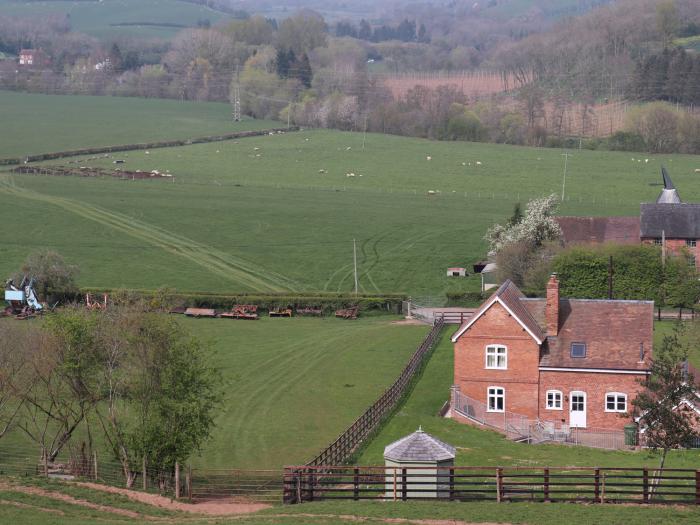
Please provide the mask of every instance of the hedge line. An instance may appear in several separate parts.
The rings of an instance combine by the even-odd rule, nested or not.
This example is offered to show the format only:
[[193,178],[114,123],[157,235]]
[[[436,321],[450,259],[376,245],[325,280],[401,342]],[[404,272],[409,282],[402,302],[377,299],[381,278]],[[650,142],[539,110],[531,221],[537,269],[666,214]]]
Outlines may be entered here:
[[23,161],[17,158],[8,158],[0,159],[0,165],[14,165],[24,163],[44,161],[76,156],[100,154],[115,152],[151,149],[182,146],[203,143],[217,142],[241,138],[266,135],[270,133],[274,133],[292,131],[299,131],[299,127],[294,126],[289,128],[276,128],[261,130],[236,132],[220,135],[201,137],[196,138],[133,144],[97,147],[40,154],[27,156]]
[[235,304],[248,304],[257,305],[259,310],[266,311],[278,307],[285,307],[302,308],[307,307],[320,308],[326,314],[330,314],[338,309],[358,305],[362,311],[382,311],[400,314],[402,301],[407,299],[407,295],[397,294],[385,294],[381,295],[363,294],[318,293],[290,293],[270,294],[248,293],[230,294],[224,293],[188,292],[143,290],[132,290],[84,288],[81,292],[82,298],[87,293],[93,294],[98,301],[105,292],[110,295],[121,294],[128,294],[137,296],[146,300],[153,300],[164,301],[171,307],[187,307],[210,308],[221,310],[229,310]]

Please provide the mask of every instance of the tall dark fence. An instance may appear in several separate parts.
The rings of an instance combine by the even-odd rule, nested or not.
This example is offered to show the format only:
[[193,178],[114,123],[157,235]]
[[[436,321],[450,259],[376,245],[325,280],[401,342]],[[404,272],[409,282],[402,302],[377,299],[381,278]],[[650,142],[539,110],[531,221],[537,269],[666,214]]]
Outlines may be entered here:
[[437,319],[431,330],[409,361],[395,382],[358,418],[332,443],[306,464],[310,466],[323,465],[336,465],[345,463],[365,440],[395,408],[406,392],[416,374],[421,368],[436,343],[444,323],[442,319]]

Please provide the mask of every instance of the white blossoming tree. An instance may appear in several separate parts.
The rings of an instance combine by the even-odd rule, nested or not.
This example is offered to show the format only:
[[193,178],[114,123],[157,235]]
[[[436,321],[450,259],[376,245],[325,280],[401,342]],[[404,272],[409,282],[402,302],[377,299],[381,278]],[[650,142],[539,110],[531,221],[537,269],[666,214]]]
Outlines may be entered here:
[[546,197],[538,198],[529,201],[526,207],[524,215],[519,222],[512,221],[505,225],[495,224],[486,232],[485,239],[489,244],[490,250],[497,253],[509,246],[517,244],[523,244],[534,250],[542,246],[547,242],[559,239],[562,231],[554,217],[558,207],[558,197],[554,194]]

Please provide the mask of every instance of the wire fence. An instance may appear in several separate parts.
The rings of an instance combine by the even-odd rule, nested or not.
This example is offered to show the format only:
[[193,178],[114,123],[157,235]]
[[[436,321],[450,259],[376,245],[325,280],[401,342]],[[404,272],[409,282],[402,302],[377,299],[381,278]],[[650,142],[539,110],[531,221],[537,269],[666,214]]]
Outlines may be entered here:
[[381,500],[385,501],[430,500],[513,502],[518,501],[545,502],[633,503],[700,504],[700,470],[679,469],[570,467],[460,467],[438,464],[434,466],[407,466],[403,465],[380,467],[346,466],[286,467],[284,474],[284,502],[290,504],[326,500]]
[[155,468],[144,461],[139,465],[132,465],[128,478],[123,465],[114,459],[100,457],[94,452],[86,456],[69,451],[59,460],[47,461],[38,449],[22,447],[5,447],[0,450],[0,475],[18,478],[42,478],[66,480],[88,481],[115,487],[126,488],[176,498],[186,499],[195,503],[208,500],[225,498],[227,502],[256,502],[275,503],[281,500],[283,487],[281,470],[227,469],[208,469],[177,465],[168,469]]

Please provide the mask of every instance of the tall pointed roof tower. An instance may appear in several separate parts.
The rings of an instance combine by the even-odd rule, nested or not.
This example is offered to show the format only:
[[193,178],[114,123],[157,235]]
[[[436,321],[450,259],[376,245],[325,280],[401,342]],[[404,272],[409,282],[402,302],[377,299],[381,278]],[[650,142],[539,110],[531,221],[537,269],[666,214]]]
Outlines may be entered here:
[[662,166],[661,170],[663,179],[664,188],[659,196],[656,201],[657,204],[678,204],[682,203],[679,195],[673,184],[671,179],[666,169]]

